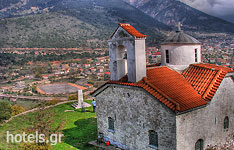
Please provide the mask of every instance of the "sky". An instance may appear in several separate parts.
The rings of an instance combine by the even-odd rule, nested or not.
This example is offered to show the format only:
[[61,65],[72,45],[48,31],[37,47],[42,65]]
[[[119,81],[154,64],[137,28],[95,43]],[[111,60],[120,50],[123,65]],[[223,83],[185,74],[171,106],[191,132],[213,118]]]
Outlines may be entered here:
[[206,13],[211,15],[219,17],[226,20],[231,21],[234,23],[234,0],[179,0],[189,5]]

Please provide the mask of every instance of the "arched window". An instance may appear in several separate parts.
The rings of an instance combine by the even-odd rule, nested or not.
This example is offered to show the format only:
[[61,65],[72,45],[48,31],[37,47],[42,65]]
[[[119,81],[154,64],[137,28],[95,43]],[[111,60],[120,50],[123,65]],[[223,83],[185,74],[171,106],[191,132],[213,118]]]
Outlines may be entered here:
[[152,130],[150,130],[149,133],[149,145],[151,146],[158,147],[158,136],[157,132],[156,132]]
[[224,129],[228,129],[229,127],[229,117],[227,115],[224,120]]
[[196,142],[195,146],[195,150],[203,150],[204,145],[204,141],[201,139],[200,139]]
[[196,48],[195,51],[195,62],[198,62],[197,53],[198,53]]
[[114,122],[113,118],[109,117],[108,118],[108,129],[112,131],[114,131]]
[[166,52],[166,63],[167,63],[171,62],[169,60],[169,50],[164,51]]

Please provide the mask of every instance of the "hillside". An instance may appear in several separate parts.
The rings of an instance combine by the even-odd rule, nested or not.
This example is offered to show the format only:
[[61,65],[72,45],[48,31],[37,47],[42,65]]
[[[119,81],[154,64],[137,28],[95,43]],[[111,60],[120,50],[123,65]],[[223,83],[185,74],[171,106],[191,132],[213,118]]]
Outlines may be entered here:
[[118,23],[126,20],[143,33],[149,35],[148,44],[157,44],[164,37],[159,30],[169,30],[170,28],[162,23],[156,21],[151,17],[130,5],[120,0],[45,0],[0,0],[0,14],[1,18],[0,25],[0,47],[94,47],[107,47],[107,40],[115,29]]
[[231,23],[223,20],[216,17],[211,16],[191,7],[179,1],[175,0],[124,0],[127,2],[138,8],[142,11],[154,18],[158,21],[163,22],[163,23],[172,27],[175,27],[178,22],[182,22],[183,26],[183,29],[191,31],[195,31],[216,32],[233,32],[234,34],[234,24]]

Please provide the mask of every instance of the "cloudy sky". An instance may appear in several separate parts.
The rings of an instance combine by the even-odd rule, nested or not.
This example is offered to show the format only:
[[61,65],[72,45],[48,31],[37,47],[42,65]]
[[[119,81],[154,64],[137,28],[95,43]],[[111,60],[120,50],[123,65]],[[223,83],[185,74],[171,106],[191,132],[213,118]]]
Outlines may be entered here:
[[179,0],[193,7],[211,15],[219,17],[233,22],[234,24],[234,0]]

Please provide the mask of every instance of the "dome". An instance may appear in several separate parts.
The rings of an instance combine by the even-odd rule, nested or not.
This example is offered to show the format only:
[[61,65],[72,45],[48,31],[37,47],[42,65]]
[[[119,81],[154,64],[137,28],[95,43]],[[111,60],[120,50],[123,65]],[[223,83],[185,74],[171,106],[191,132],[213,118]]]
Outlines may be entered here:
[[173,35],[169,37],[162,43],[163,45],[170,44],[200,44],[200,42],[198,40],[187,34],[182,31],[175,31],[177,32]]

